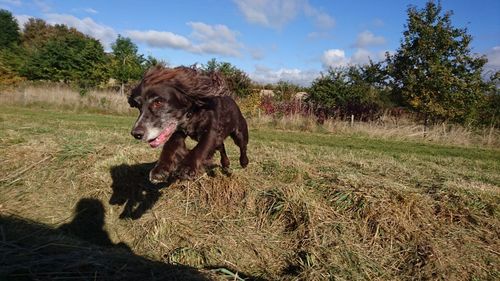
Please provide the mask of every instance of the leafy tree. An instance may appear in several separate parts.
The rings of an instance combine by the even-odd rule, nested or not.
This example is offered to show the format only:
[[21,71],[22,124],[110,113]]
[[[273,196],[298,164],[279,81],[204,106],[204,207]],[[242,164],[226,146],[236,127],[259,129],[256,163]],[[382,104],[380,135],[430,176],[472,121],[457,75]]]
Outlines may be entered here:
[[130,81],[140,79],[144,70],[143,66],[144,60],[143,56],[138,54],[138,49],[136,45],[132,42],[130,38],[122,37],[120,34],[114,43],[113,43],[111,47],[113,51],[112,68],[112,74],[113,78],[117,79],[121,84],[121,93],[123,94],[124,89],[124,85]]
[[160,60],[156,58],[151,55],[147,55],[149,56],[145,59],[143,68],[146,69],[148,69],[154,66],[160,65],[163,66],[167,66],[168,64],[168,63],[162,60]]
[[387,67],[384,62],[379,62],[375,63],[371,59],[368,64],[363,65],[359,66],[358,70],[360,78],[360,82],[366,83],[369,89],[369,96],[373,97],[373,102],[378,104],[380,107],[387,108],[403,105],[402,101],[396,97],[393,96],[388,84],[389,78],[387,71]]
[[202,65],[202,69],[206,72],[208,73],[218,71],[220,70],[220,64],[215,58],[211,58],[205,65]]
[[416,111],[422,113],[425,119],[425,125],[429,118],[433,120],[449,120],[464,122],[472,116],[484,90],[485,86],[481,78],[482,69],[487,61],[485,57],[476,57],[472,55],[469,45],[472,39],[467,30],[453,27],[451,23],[452,12],[448,11],[443,14],[440,2],[429,1],[423,9],[419,10],[415,7],[410,7],[407,12],[408,18],[403,40],[400,47],[393,56],[387,56],[388,70],[392,79],[391,84],[394,95],[400,97],[405,103]]
[[377,115],[381,106],[380,95],[380,90],[373,86],[374,82],[370,82],[368,78],[375,79],[372,74],[365,71],[365,67],[354,66],[349,67],[331,68],[327,73],[318,78],[312,83],[307,101],[311,102],[317,106],[322,112],[328,115],[337,115],[344,118],[352,115],[361,120],[374,119]]
[[[47,24],[44,20],[35,18],[30,18],[24,25],[22,36],[22,40],[23,46],[27,49],[32,50],[36,49],[40,47],[52,38],[56,37],[58,34],[56,33],[63,33],[59,35],[61,35],[69,31],[68,29],[64,30],[64,26],[54,26]],[[59,32],[55,31],[59,29]]]
[[78,80],[79,85],[81,89],[86,89],[97,86],[108,81],[111,73],[108,69],[109,63],[109,59],[105,52],[103,47],[101,43],[97,40],[92,38],[86,38],[84,47],[81,51],[79,60],[80,59],[81,63],[79,68],[80,76]]
[[107,62],[103,47],[100,42],[64,25],[60,25],[56,27],[59,36],[54,36],[34,50],[22,70],[23,75],[31,80],[44,80],[76,84],[82,89],[93,87],[107,80],[109,76],[106,66]]
[[16,20],[13,16],[9,11],[1,9],[0,12],[0,49],[7,48],[17,45],[20,41],[20,33],[18,24]]
[[482,124],[489,126],[496,127],[500,126],[500,71],[496,71],[495,73],[492,73],[489,79],[488,84],[489,89],[485,93],[481,102],[478,110],[479,120]]
[[251,94],[251,81],[247,74],[241,70],[237,68],[228,62],[219,62],[214,58],[210,60],[206,64],[202,66],[202,70],[208,73],[218,71],[223,75],[226,81],[231,92],[237,97],[243,98]]
[[309,95],[307,100],[313,103],[317,106],[321,108],[329,114],[327,115],[333,115],[335,108],[339,107],[341,102],[339,97],[345,95],[347,84],[347,72],[345,68],[330,68],[326,74],[322,73],[320,77],[316,78],[313,82],[310,88]]
[[386,67],[383,64],[383,62],[379,62],[375,63],[371,59],[368,64],[363,65],[359,67],[360,75],[363,80],[368,83],[373,87],[377,89],[386,89],[388,85],[387,86],[388,75]]
[[9,11],[5,10],[0,10],[0,85],[4,86],[7,85],[12,85],[22,80],[18,73],[24,59],[24,51],[19,45],[20,39],[20,35],[18,23]]
[[289,101],[293,99],[296,93],[301,91],[302,89],[301,87],[297,85],[290,82],[284,81],[278,81],[278,82],[275,87],[276,89],[275,94],[275,98],[279,100],[285,101]]
[[24,62],[25,56],[24,49],[18,46],[13,46],[12,48],[6,49],[0,49],[0,84],[5,85],[12,85],[24,79],[18,74]]

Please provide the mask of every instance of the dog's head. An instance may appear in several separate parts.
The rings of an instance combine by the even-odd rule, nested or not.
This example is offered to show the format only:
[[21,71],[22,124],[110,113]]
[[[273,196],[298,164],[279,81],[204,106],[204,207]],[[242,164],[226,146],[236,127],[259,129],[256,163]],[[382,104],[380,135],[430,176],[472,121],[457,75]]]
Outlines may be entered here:
[[140,112],[139,116],[133,127],[131,134],[137,139],[145,141],[149,143],[151,147],[155,148],[165,143],[176,130],[179,124],[186,120],[188,113],[192,111],[194,107],[203,105],[208,97],[218,95],[220,95],[225,92],[225,85],[219,76],[210,76],[204,75],[194,68],[182,67],[173,68],[155,67],[146,72],[140,83],[133,89],[129,97],[128,101],[131,107],[138,108]]
[[129,100],[131,106],[139,109],[140,114],[132,129],[131,133],[136,139],[145,141],[149,143],[151,147],[155,148],[165,143],[175,131],[179,122],[190,106],[187,100],[182,98],[182,95],[175,88],[169,87],[161,87],[157,85],[153,87],[138,87],[133,90]]

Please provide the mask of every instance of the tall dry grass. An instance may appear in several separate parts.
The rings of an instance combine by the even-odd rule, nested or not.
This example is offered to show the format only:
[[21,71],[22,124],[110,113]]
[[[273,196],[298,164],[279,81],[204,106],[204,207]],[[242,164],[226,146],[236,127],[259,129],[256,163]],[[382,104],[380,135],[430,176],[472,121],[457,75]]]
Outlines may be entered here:
[[421,141],[464,146],[473,146],[500,147],[500,130],[494,127],[482,128],[465,127],[460,125],[443,123],[430,126],[426,131],[424,136],[424,126],[410,119],[401,119],[397,120],[387,115],[382,116],[379,120],[370,122],[353,122],[336,119],[328,119],[322,124],[318,124],[315,116],[308,116],[296,115],[276,117],[268,115],[260,115],[250,119],[251,126],[258,127],[265,127],[274,128],[282,130],[294,130],[316,132],[323,132],[339,134],[350,134],[375,138]]
[[106,90],[94,90],[82,95],[76,90],[64,85],[54,84],[52,85],[25,85],[15,88],[7,89],[0,91],[0,103],[8,105],[20,105],[29,106],[40,105],[75,110],[86,110],[109,113],[128,114],[134,112],[127,102],[126,96],[114,91]]

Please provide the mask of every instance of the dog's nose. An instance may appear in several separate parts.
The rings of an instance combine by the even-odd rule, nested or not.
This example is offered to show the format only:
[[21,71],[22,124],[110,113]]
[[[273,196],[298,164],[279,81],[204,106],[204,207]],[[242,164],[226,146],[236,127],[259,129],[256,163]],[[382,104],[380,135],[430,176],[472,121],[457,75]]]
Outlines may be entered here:
[[134,129],[131,133],[135,139],[141,140],[142,139],[144,135],[144,131],[135,129],[135,131]]

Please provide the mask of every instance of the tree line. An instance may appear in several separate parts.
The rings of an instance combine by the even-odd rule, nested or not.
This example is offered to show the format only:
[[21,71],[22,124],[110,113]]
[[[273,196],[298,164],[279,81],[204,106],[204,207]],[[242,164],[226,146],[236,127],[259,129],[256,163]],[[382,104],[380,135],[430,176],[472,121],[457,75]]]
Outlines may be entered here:
[[11,84],[24,79],[35,81],[39,80],[44,81],[61,82],[75,86],[83,91],[107,84],[112,77],[121,85],[122,91],[124,85],[131,81],[139,80],[145,70],[151,66],[162,62],[151,56],[146,57],[138,53],[138,47],[128,38],[120,36],[111,45],[112,52],[105,52],[103,45],[97,40],[63,24],[50,25],[41,19],[30,18],[24,25],[22,32],[17,22],[10,12],[6,10],[0,10],[0,84]]
[[470,44],[473,38],[468,33],[466,28],[456,28],[451,24],[452,11],[443,12],[440,2],[428,1],[423,9],[412,6],[407,9],[407,20],[400,47],[392,54],[387,53],[384,61],[375,63],[371,61],[366,65],[331,68],[314,81],[309,91],[309,100],[315,104],[319,105],[321,110],[328,115],[346,116],[355,115],[361,118],[374,118],[384,108],[401,107],[416,113],[425,125],[437,122],[454,122],[463,124],[496,126],[500,125],[500,93],[499,89],[500,71],[485,77],[484,67],[487,62],[487,57],[472,54]]
[[[500,125],[500,71],[485,77],[484,67],[487,62],[486,57],[472,54],[470,45],[472,38],[465,28],[456,28],[451,24],[452,11],[443,11],[440,2],[429,1],[422,9],[412,6],[407,9],[407,20],[400,47],[392,54],[387,53],[385,60],[378,62],[371,61],[367,64],[330,68],[313,81],[310,87],[305,88],[286,81],[265,85],[259,85],[251,81],[246,73],[227,62],[219,62],[214,59],[199,67],[203,72],[220,71],[228,82],[229,87],[235,96],[242,98],[250,96],[260,89],[272,89],[276,95],[271,100],[276,103],[293,101],[295,93],[303,91],[308,93],[305,102],[315,109],[313,113],[326,117],[349,117],[353,115],[360,120],[375,119],[382,111],[393,108],[402,108],[415,113],[426,124],[445,121],[466,124]],[[30,19],[21,30],[15,19],[9,11],[0,10],[0,84],[13,84],[24,79],[61,82],[78,87],[83,93],[88,89],[109,85],[110,77],[117,82],[122,93],[125,87],[136,82],[145,70],[154,65],[166,63],[151,56],[146,57],[138,53],[138,47],[128,38],[120,36],[111,44],[111,52],[106,52],[99,41],[65,25],[51,25],[40,19]]]
[[[124,88],[137,82],[148,68],[159,64],[166,65],[166,63],[150,55],[146,57],[138,52],[138,47],[128,38],[120,35],[111,45],[111,52],[105,52],[103,45],[97,40],[63,24],[50,25],[42,19],[30,18],[21,29],[11,12],[0,9],[0,85],[11,85],[23,80],[60,82],[77,87],[84,94],[86,90],[98,87],[109,87],[110,78],[119,84],[120,92],[124,93]],[[250,79],[246,73],[227,62],[221,62],[213,59],[198,67],[204,72],[220,71],[226,79],[231,90],[238,97],[248,96],[253,86]]]

